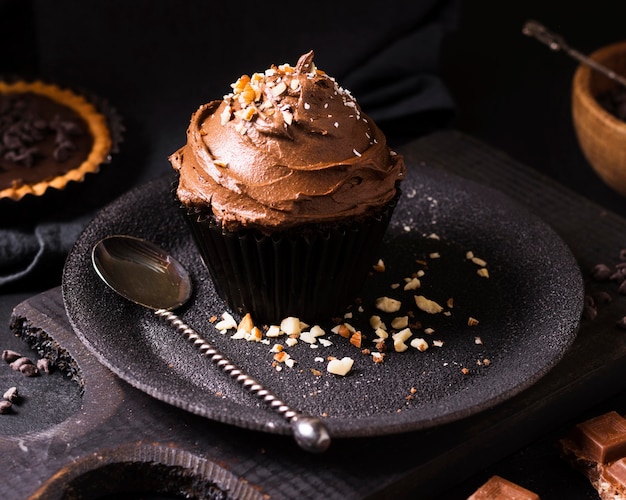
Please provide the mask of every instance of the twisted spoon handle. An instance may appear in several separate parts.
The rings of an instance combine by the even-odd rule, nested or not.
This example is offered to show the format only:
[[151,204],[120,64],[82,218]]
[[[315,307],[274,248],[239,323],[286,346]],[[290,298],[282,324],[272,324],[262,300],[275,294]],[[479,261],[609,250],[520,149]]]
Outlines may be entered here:
[[580,62],[592,68],[624,86],[626,86],[626,79],[605,66],[584,55],[578,51],[570,47],[562,37],[550,31],[544,26],[536,21],[532,20],[526,22],[522,30],[523,34],[532,37],[545,44],[551,49],[555,51],[562,50],[566,53]]
[[330,436],[327,429],[321,420],[315,417],[304,415],[290,407],[269,390],[252,377],[246,374],[215,348],[192,328],[185,323],[173,312],[163,309],[157,309],[155,314],[170,323],[177,331],[197,348],[204,356],[208,358],[221,370],[289,422],[292,428],[295,440],[302,449],[312,452],[321,452],[326,450],[330,444]]

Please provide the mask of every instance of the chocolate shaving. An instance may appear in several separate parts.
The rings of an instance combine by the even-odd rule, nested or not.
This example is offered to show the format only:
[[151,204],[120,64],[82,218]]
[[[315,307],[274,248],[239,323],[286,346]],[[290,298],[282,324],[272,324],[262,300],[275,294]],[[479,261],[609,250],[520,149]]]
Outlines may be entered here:
[[78,122],[68,120],[64,120],[57,115],[52,119],[48,121],[37,113],[36,108],[29,109],[28,99],[23,96],[8,96],[0,101],[0,158],[31,168],[43,156],[36,145],[53,134],[55,147],[52,153],[52,157],[59,162],[67,160],[76,148],[73,138],[82,134],[82,130]]

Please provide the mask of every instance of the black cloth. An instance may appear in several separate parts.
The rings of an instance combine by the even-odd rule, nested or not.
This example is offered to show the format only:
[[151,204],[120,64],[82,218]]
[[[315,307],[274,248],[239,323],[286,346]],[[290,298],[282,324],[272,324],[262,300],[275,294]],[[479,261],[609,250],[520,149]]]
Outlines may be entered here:
[[[443,37],[457,26],[458,0],[422,0],[415,2],[396,0],[372,3],[319,0],[310,4],[290,5],[283,2],[231,2],[188,0],[114,0],[86,2],[81,0],[0,0],[0,39],[12,55],[0,61],[0,74],[35,76],[94,93],[106,99],[123,117],[126,130],[117,167],[126,170],[117,187],[121,192],[172,170],[167,157],[183,144],[190,115],[202,103],[221,98],[241,74],[265,70],[270,64],[295,63],[300,55],[314,49],[316,66],[334,77],[357,98],[363,109],[382,127],[392,147],[446,125],[453,118],[454,104],[439,76],[439,52]],[[71,246],[93,212],[91,208],[77,217],[56,219],[53,214],[25,227],[9,227],[5,220],[0,223],[0,289],[33,277],[34,273],[48,272],[54,281]]]

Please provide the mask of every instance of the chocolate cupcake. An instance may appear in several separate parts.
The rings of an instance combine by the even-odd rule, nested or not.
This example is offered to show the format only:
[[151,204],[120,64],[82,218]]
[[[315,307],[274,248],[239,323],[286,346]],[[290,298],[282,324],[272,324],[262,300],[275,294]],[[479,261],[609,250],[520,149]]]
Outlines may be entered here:
[[0,177],[0,198],[19,200],[28,194],[41,195],[49,188],[62,189],[71,181],[82,181],[87,174],[97,172],[110,153],[112,142],[106,118],[85,98],[66,89],[39,81],[30,82],[18,81],[12,83],[0,81]]
[[233,91],[221,100],[202,105],[192,116],[187,133],[187,143],[169,158],[177,174],[176,195],[202,258],[211,275],[217,291],[235,312],[252,314],[255,321],[273,324],[290,315],[310,322],[328,319],[340,313],[359,295],[400,194],[399,186],[406,170],[403,158],[388,148],[384,134],[362,110],[351,94],[313,64],[313,51],[301,56],[295,67],[285,64],[249,76],[245,75],[232,85]]

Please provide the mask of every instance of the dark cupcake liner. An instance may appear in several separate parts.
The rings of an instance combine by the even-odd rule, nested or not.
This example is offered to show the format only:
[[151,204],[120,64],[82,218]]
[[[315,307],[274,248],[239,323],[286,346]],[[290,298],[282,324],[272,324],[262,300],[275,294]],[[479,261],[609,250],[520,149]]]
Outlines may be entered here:
[[376,253],[385,233],[398,199],[399,191],[395,199],[377,213],[359,221],[331,225],[309,226],[267,236],[256,230],[226,231],[213,216],[182,206],[184,216],[203,261],[210,273],[217,292],[236,314],[250,313],[256,323],[277,324],[286,317],[295,316],[308,323],[330,319],[344,313],[347,306],[357,298],[376,259]]

